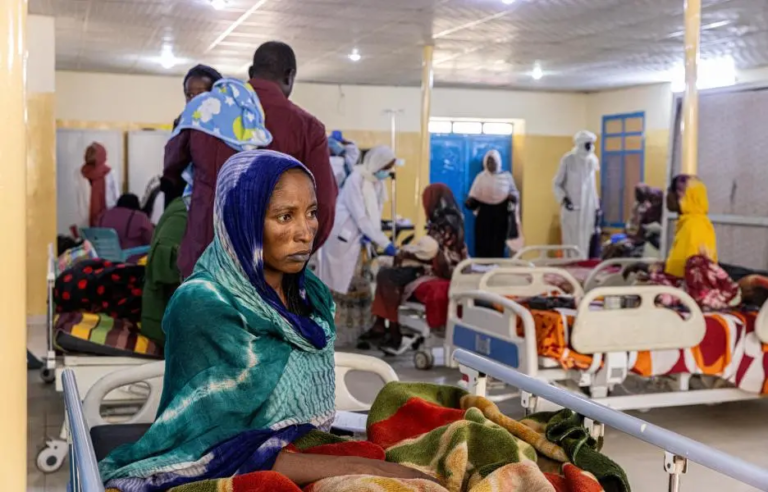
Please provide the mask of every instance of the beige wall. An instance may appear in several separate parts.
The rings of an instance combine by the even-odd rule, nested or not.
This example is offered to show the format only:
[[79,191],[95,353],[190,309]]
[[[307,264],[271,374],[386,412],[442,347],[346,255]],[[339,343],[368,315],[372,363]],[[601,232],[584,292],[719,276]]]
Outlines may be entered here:
[[28,16],[27,109],[27,187],[26,191],[27,201],[26,213],[27,255],[27,315],[37,317],[46,314],[47,291],[46,282],[48,245],[56,243],[56,166],[55,155],[56,128],[55,113],[56,107],[54,18],[50,17]]

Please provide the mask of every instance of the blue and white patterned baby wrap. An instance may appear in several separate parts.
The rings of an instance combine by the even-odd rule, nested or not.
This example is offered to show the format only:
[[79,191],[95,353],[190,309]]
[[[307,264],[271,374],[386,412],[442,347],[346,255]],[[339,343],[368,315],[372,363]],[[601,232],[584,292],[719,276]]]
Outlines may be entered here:
[[[273,139],[265,124],[265,115],[257,95],[249,84],[230,78],[222,78],[214,84],[211,91],[198,95],[187,104],[171,137],[177,136],[182,130],[189,129],[201,131],[220,139],[238,152],[268,146]],[[191,198],[194,173],[193,162],[182,175],[187,184],[182,196],[188,208]]]

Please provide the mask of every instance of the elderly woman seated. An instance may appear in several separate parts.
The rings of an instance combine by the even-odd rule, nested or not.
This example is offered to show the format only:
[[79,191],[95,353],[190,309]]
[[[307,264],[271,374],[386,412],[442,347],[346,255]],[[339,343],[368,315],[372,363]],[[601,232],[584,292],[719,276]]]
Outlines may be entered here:
[[359,474],[404,478],[425,478],[420,472],[392,463],[361,458],[288,453],[282,448],[314,429],[328,430],[334,416],[334,309],[329,290],[306,268],[318,228],[317,203],[313,176],[298,160],[273,151],[245,151],[230,158],[219,173],[214,206],[214,240],[197,263],[194,273],[175,293],[164,317],[166,367],[162,399],[156,421],[139,442],[116,449],[99,466],[107,485],[121,491],[163,490],[211,478],[228,477],[261,470],[275,470],[300,486],[323,478]]

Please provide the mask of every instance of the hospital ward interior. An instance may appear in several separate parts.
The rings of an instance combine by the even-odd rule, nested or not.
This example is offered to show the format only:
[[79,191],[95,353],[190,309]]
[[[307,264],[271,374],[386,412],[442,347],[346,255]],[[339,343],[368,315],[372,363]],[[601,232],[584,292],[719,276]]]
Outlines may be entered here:
[[46,492],[547,492],[768,491],[768,9],[765,0],[5,0],[0,11],[0,101],[4,112],[0,144],[0,223],[7,242],[0,243],[0,305],[4,318],[0,358],[0,490]]

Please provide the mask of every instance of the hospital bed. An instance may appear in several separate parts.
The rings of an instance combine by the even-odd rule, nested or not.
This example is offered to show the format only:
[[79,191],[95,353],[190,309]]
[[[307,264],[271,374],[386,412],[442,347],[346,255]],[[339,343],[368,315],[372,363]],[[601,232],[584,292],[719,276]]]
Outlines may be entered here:
[[[70,453],[70,474],[73,492],[103,492],[104,488],[98,472],[98,461],[119,445],[137,441],[151,425],[155,418],[162,392],[162,380],[164,372],[164,362],[157,361],[128,369],[116,371],[102,378],[91,387],[82,401],[77,376],[71,369],[65,369],[62,376],[66,413],[66,424],[69,428],[67,448]],[[366,416],[363,412],[370,410],[370,405],[359,400],[350,392],[346,382],[347,374],[354,371],[374,374],[380,378],[384,384],[398,380],[396,373],[386,362],[369,356],[346,353],[335,353],[335,378],[336,384],[335,405],[337,413],[333,428],[340,431],[356,434],[365,433]],[[119,388],[146,381],[160,382],[152,385],[150,394],[142,407],[134,415],[117,423],[106,420],[102,416],[101,407],[107,395]]]
[[[488,376],[521,389],[521,401],[527,413],[532,411],[537,401],[542,399],[564,408],[569,408],[585,417],[585,421],[594,436],[601,437],[607,425],[664,450],[664,470],[669,476],[669,490],[675,492],[681,491],[681,476],[686,473],[690,461],[728,476],[738,481],[763,490],[768,490],[768,471],[757,466],[683,436],[610,408],[516,371],[502,364],[463,350],[458,350],[454,355],[455,362],[469,379],[471,392],[484,397]],[[67,371],[64,376],[66,412],[71,428],[70,446],[72,450],[72,458],[70,462],[71,488],[72,492],[103,492],[104,488],[99,474],[96,449],[92,437],[93,429],[89,424],[86,411],[81,405],[76,379],[71,371]],[[127,379],[123,379],[116,384],[124,384]]]
[[527,414],[534,411],[538,400],[544,399],[561,408],[568,408],[583,416],[594,437],[602,436],[606,425],[652,445],[664,451],[663,469],[669,476],[669,492],[681,491],[681,476],[687,472],[688,462],[693,462],[761,490],[768,490],[768,470],[693,440],[578,395],[550,384],[530,375],[526,375],[498,362],[464,350],[457,350],[453,355],[454,360],[469,379],[471,392],[484,397],[488,377],[502,381],[521,390],[521,401]]
[[[424,370],[430,369],[434,364],[443,365],[446,360],[443,354],[443,345],[442,341],[437,341],[426,321],[425,306],[419,302],[407,301],[399,307],[399,323],[404,331],[404,337],[411,339],[404,344],[403,352],[411,348],[415,350],[414,357],[414,364],[417,369]],[[476,289],[480,279],[487,271],[500,266],[524,266],[533,267],[532,263],[517,259],[476,259],[465,259],[456,266],[452,277],[450,291],[451,293]]]
[[[77,375],[79,386],[84,395],[98,380],[115,371],[132,368],[146,364],[151,359],[136,357],[126,357],[80,354],[66,354],[61,357],[57,357],[55,344],[54,307],[53,291],[57,273],[57,259],[54,254],[53,245],[49,245],[47,277],[48,299],[46,327],[47,327],[47,351],[40,377],[47,383],[55,382],[56,392],[64,392],[62,376],[65,370],[69,369]],[[145,401],[152,389],[152,381],[138,383],[116,388],[106,396],[104,404],[112,413],[119,414],[133,411]],[[61,467],[67,455],[67,427],[65,422],[58,437],[47,439],[45,445],[38,453],[35,464],[42,473],[53,473]]]
[[[481,279],[477,290],[452,293],[451,299],[445,350],[448,359],[458,349],[464,349],[490,358],[538,379],[558,384],[618,410],[643,409],[758,399],[759,394],[732,387],[692,389],[690,384],[698,365],[688,360],[698,357],[693,349],[699,347],[707,331],[707,320],[698,305],[684,291],[665,286],[598,287],[582,295],[573,279],[564,270],[558,274],[569,281],[578,301],[573,326],[563,330],[565,356],[571,351],[591,356],[588,367],[565,369],[557,359],[540,356],[537,344],[537,331],[531,312],[514,299],[541,294],[543,288],[550,288],[541,269],[517,268],[499,268],[486,273]],[[669,371],[673,390],[661,393],[618,395],[613,391],[629,379],[641,353],[650,360],[653,356],[675,356],[674,361],[685,360],[688,371]],[[754,334],[742,331],[740,345],[734,340],[732,350],[744,349],[746,342],[754,342],[753,346],[768,342],[768,306],[764,306],[756,318]],[[514,274],[529,278],[527,285],[499,285],[493,282],[494,276],[508,276]],[[676,297],[684,308],[686,314],[655,304],[661,294]],[[633,300],[632,307],[622,307],[626,300]]]

